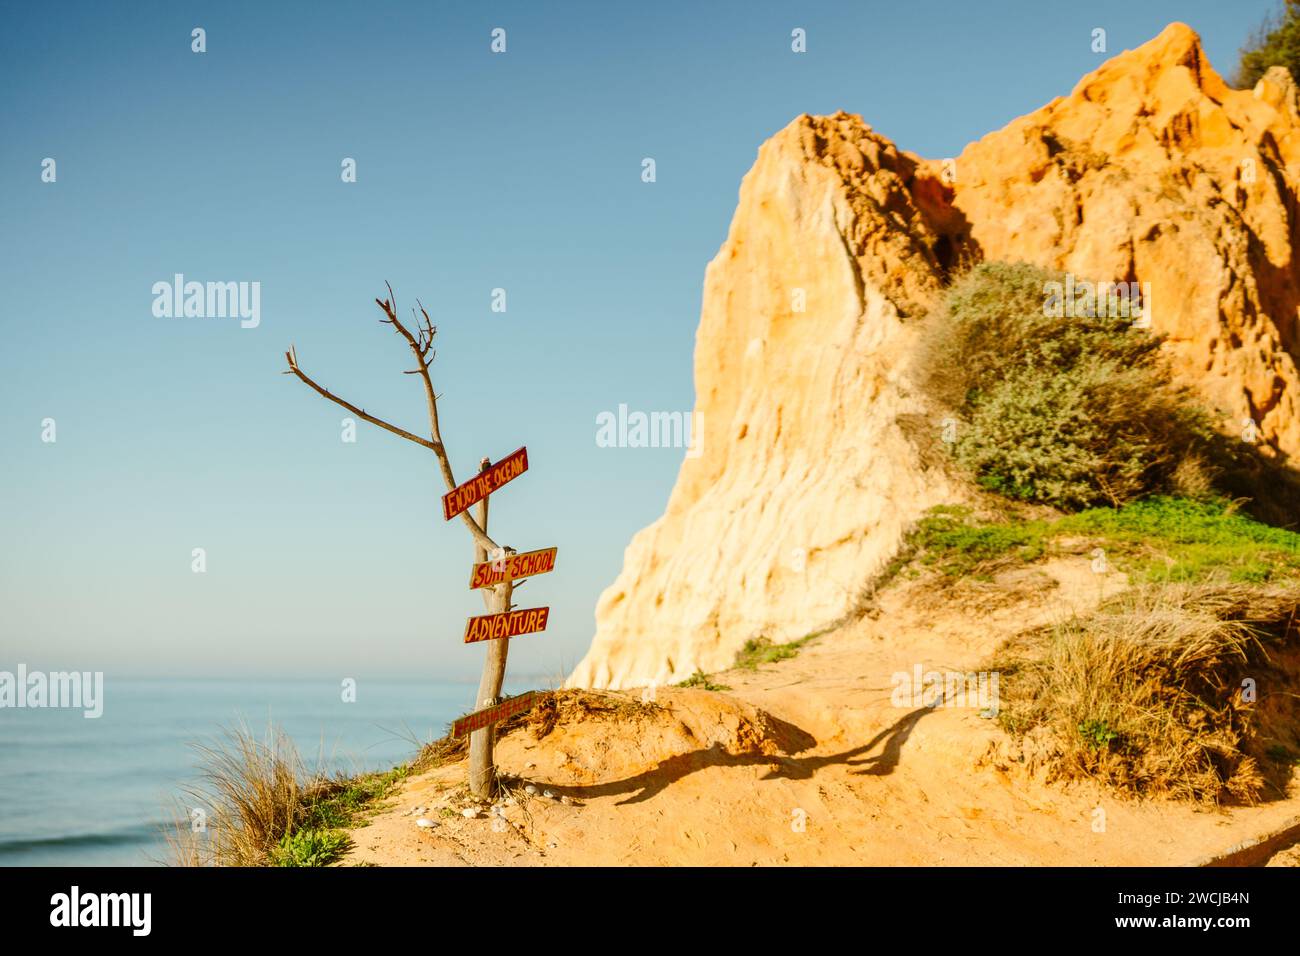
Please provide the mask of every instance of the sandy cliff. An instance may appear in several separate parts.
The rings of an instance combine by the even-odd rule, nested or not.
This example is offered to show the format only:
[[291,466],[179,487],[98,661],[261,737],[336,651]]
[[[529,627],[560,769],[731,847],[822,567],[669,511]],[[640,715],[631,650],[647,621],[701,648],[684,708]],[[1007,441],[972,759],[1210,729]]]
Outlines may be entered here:
[[925,407],[902,375],[916,335],[907,319],[923,312],[940,288],[941,276],[934,249],[938,241],[908,192],[914,164],[853,116],[801,117],[764,145],[740,189],[740,201],[726,241],[707,269],[696,353],[697,409],[704,426],[703,455],[685,461],[664,516],[635,537],[627,550],[623,572],[599,600],[596,644],[571,679],[574,684],[613,687],[680,680],[698,669],[726,668],[745,639],[761,635],[780,641],[795,639],[842,616],[870,575],[888,561],[907,525],[924,510],[952,495],[941,473],[924,465],[905,429],[908,417],[924,416]]
[[948,167],[901,152],[855,116],[800,117],[762,146],[744,182],[728,238],[707,270],[695,361],[697,411],[703,415],[704,454],[684,463],[664,516],[632,539],[621,574],[599,601],[593,646],[570,678],[571,686],[628,687],[726,668],[749,637],[795,640],[852,612],[865,584],[891,559],[907,526],[929,507],[961,494],[923,449],[942,423],[908,379],[918,317],[933,303],[949,267],[968,259],[1026,260],[1072,272],[1082,279],[1150,283],[1152,328],[1167,334],[1176,369],[1221,411],[1225,429],[1238,431],[1244,418],[1257,421],[1260,440],[1282,455],[1300,457],[1299,282],[1293,261],[1300,162],[1300,117],[1295,89],[1285,71],[1272,72],[1252,91],[1231,91],[1210,67],[1192,30],[1176,23],[1139,49],[1121,54],[1082,80],[1072,93],[970,145]]

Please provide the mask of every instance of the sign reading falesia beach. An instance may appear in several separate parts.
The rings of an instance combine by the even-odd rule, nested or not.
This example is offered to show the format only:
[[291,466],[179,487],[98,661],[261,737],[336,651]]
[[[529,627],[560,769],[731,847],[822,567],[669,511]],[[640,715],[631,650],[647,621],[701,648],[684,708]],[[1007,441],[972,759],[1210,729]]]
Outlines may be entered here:
[[521,712],[531,709],[535,698],[535,693],[531,691],[495,705],[462,717],[454,722],[451,736],[458,737],[489,726]]

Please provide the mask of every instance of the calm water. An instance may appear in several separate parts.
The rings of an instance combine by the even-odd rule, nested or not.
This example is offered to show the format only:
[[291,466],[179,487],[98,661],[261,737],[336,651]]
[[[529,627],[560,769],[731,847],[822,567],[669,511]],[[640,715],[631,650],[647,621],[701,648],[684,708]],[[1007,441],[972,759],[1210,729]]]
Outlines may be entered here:
[[319,756],[330,769],[355,770],[388,769],[414,755],[412,736],[424,742],[442,735],[448,722],[469,709],[475,688],[472,684],[359,680],[356,703],[343,703],[338,681],[273,682],[202,680],[117,680],[105,675],[103,716],[86,720],[78,710],[0,708],[0,865],[150,865],[167,858],[160,828],[182,786],[194,781],[197,758],[190,743],[212,739],[222,728],[243,721],[261,737],[272,720],[294,738],[308,764],[315,765]]

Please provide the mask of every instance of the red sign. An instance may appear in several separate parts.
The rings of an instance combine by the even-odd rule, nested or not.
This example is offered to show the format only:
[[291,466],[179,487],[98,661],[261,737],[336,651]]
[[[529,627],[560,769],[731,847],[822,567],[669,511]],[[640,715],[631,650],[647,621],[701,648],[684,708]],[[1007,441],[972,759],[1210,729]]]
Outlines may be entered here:
[[506,556],[498,561],[489,561],[473,565],[470,583],[471,590],[494,586],[507,579],[512,580],[547,573],[554,570],[557,552],[556,548],[552,548]]
[[515,636],[543,631],[546,626],[549,613],[549,607],[528,609],[520,609],[507,612],[471,617],[467,622],[464,639],[464,643],[468,643],[507,638]]
[[442,499],[445,520],[449,520],[460,514],[527,470],[528,466],[526,447],[522,447],[509,456],[444,495]]
[[458,737],[489,726],[516,714],[531,709],[534,703],[535,694],[531,691],[488,708],[470,714],[455,721],[453,725],[452,736]]

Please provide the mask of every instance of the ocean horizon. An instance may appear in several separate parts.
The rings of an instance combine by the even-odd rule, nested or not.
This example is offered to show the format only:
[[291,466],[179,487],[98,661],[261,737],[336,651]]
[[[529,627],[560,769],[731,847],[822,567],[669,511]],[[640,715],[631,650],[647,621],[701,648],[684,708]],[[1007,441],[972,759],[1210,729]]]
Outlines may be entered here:
[[6,708],[0,711],[0,866],[148,866],[168,863],[166,835],[185,787],[198,783],[199,755],[193,745],[214,742],[225,729],[244,725],[261,739],[273,724],[292,738],[308,767],[343,773],[385,770],[412,758],[422,743],[441,737],[452,720],[470,709],[477,681],[357,679],[356,700],[346,703],[339,679],[112,678],[106,680],[103,715],[89,720],[73,708]]

